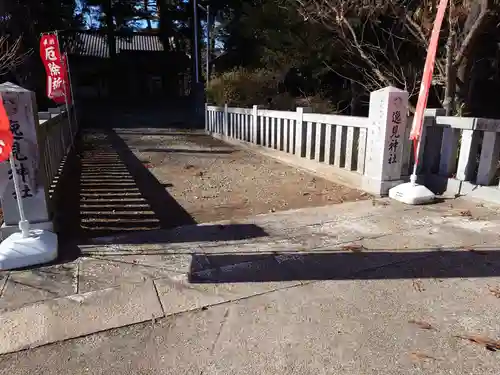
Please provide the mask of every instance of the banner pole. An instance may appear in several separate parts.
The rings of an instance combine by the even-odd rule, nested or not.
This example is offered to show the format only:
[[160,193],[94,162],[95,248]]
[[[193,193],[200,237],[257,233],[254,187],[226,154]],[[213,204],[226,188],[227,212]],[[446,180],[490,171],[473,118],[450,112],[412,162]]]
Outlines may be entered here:
[[410,139],[416,144],[414,148],[415,156],[415,161],[412,174],[410,177],[410,182],[414,185],[416,185],[417,176],[416,175],[418,166],[420,149],[422,141],[422,131],[424,120],[424,113],[427,103],[429,90],[432,83],[432,79],[440,33],[442,23],[448,4],[448,0],[440,0],[429,43],[428,51],[423,72],[421,85],[411,131],[410,134]]
[[75,103],[75,99],[74,94],[70,67],[68,55],[67,51],[65,51],[65,58],[68,75],[69,82],[70,88],[70,93],[72,100],[72,104],[74,119],[76,128],[75,131],[75,135],[78,131],[78,127],[77,110]]
[[410,138],[413,142],[415,155],[413,169],[409,183],[404,183],[389,189],[389,197],[404,203],[411,204],[422,204],[432,202],[435,198],[435,194],[425,186],[417,184],[417,172],[422,141],[422,137],[424,121],[424,112],[427,105],[428,95],[432,80],[441,27],[448,4],[448,0],[440,0],[433,26],[424,67],[416,109],[410,134]]
[[[72,143],[73,137],[72,124],[71,117],[71,113],[68,101],[68,97],[66,87],[64,84],[63,90],[66,108],[68,120],[70,135],[70,142],[69,148],[70,150],[73,145],[73,141]],[[55,33],[59,50],[60,52],[61,48],[60,42],[59,38],[59,35],[57,31],[55,31]],[[65,143],[63,141],[63,146],[65,150],[65,154],[67,152]],[[64,129],[63,131],[63,140],[64,138]],[[66,61],[65,60],[65,65],[67,65]]]
[[12,178],[16,195],[18,208],[20,217],[19,226],[23,238],[29,238],[30,224],[26,218],[24,210],[24,205],[22,201],[21,190],[18,177],[14,158],[12,151],[9,155],[9,159],[10,165],[12,172]]

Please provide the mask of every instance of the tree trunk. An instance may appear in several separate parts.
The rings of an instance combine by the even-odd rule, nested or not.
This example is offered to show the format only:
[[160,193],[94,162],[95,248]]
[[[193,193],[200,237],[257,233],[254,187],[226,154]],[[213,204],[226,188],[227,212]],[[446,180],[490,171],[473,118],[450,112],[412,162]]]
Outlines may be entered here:
[[144,0],[144,9],[145,13],[147,16],[146,20],[147,22],[147,27],[148,31],[151,31],[152,29],[151,19],[149,18],[150,14],[149,15],[149,10],[148,6],[149,0]]
[[446,45],[446,63],[445,67],[446,77],[444,98],[443,102],[443,106],[446,112],[446,116],[450,116],[454,114],[455,106],[456,78],[456,69],[453,64],[453,58],[455,51],[455,33],[453,25],[450,25],[450,33],[449,33]]
[[352,116],[356,116],[359,114],[360,108],[360,101],[362,93],[362,89],[360,85],[356,81],[352,80],[351,81],[350,85],[351,91],[350,112],[351,117]]
[[470,91],[471,74],[472,66],[472,58],[465,56],[462,61],[457,70],[457,76],[458,88],[456,91],[456,97],[455,101],[457,108],[462,112],[468,113],[471,107],[469,91]]
[[213,69],[211,65],[212,60],[215,56],[214,54],[216,46],[216,35],[214,35],[216,28],[215,26],[216,16],[215,12],[211,12],[210,16],[210,20],[209,25],[210,23],[210,29],[209,33],[210,37],[209,44],[210,51],[209,56],[209,71],[210,73]]
[[448,13],[448,24],[449,32],[446,44],[446,52],[445,73],[446,77],[444,98],[443,103],[443,107],[446,112],[446,116],[452,116],[455,109],[455,105],[456,79],[456,68],[453,64],[453,59],[455,54],[456,44],[456,24],[453,18],[453,4],[451,4]]
[[[460,110],[467,109],[469,105],[470,74],[472,65],[474,58],[475,48],[481,35],[486,28],[490,19],[489,14],[491,6],[491,0],[479,0],[473,4],[465,22],[463,32],[461,36],[461,44],[456,50],[456,54],[453,58],[454,82],[454,93],[448,92],[447,95],[455,94],[457,102],[455,104],[459,106]],[[458,90],[456,90],[457,78],[459,82]],[[447,78],[447,82],[451,82],[451,78]]]
[[116,45],[115,30],[113,10],[112,4],[112,0],[107,0],[104,4],[103,10],[105,15],[106,29],[110,60],[110,68],[109,89],[112,96],[116,91],[116,78],[115,72],[117,68],[117,56]]

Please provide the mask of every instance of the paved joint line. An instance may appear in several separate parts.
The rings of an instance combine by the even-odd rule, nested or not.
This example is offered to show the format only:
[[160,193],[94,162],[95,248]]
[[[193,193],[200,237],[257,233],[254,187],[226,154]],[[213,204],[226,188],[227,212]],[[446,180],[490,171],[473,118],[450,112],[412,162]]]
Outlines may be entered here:
[[5,278],[2,285],[0,287],[0,298],[3,297],[3,294],[7,286],[7,283],[10,277],[10,271]]
[[74,286],[74,292],[75,294],[79,294],[80,283],[79,278],[80,280],[80,261],[79,259],[76,263],[74,279],[73,288]]
[[[149,264],[138,263],[130,262],[125,261],[116,259],[108,259],[104,256],[95,255],[89,254],[89,256],[86,256],[87,258],[99,260],[112,263],[126,264],[127,265],[144,267],[159,270],[167,271],[175,273],[185,273],[180,271],[166,267],[157,266]],[[194,255],[196,254],[186,253],[188,255]]]
[[[216,336],[212,344],[212,346],[210,350],[210,357],[213,357],[213,354],[215,350],[217,344],[219,340],[224,326],[228,319],[229,313],[229,307],[226,309],[218,331]],[[204,374],[204,370],[203,369],[200,371],[200,375],[202,375]]]
[[[392,235],[407,232],[405,231],[399,231],[386,234],[362,237],[360,239],[338,242],[332,246],[323,246],[313,247],[305,251],[303,250],[277,251],[247,253],[247,252],[243,253],[246,255],[252,254],[266,256],[271,256],[280,264],[274,257],[281,255],[294,254],[313,253],[319,251],[337,253],[341,250],[342,252],[342,245],[360,241],[377,239]],[[253,261],[251,260],[232,264],[227,266],[235,267],[250,263],[262,261],[262,259]],[[201,253],[209,256],[212,254],[226,254],[237,255],[242,253],[234,252],[217,253],[206,252]],[[207,268],[193,273],[195,274],[208,271],[216,271],[222,267],[216,267],[214,268]],[[420,229],[429,227],[430,229],[431,225],[423,225],[421,226],[416,226],[416,229]],[[278,238],[290,238],[288,237],[275,237]],[[195,252],[189,255],[196,255]],[[436,252],[440,248],[435,248]],[[332,238],[335,236],[327,236]],[[170,253],[174,255],[178,253]]]
[[[165,317],[171,318],[188,313],[196,313],[200,311],[204,311],[210,308],[229,304],[250,299],[256,297],[261,296],[280,291],[285,290],[291,289],[291,288],[303,286],[304,285],[297,281],[297,283],[295,284],[282,287],[278,287],[272,290],[262,291],[264,292],[257,293],[250,295],[227,300],[219,302],[207,304],[203,306],[190,309],[186,309],[186,310],[173,313],[166,315]],[[158,278],[154,280],[162,279],[163,278]]]
[[[85,250],[84,254],[88,257],[96,257],[109,255],[120,256],[147,255],[199,255],[199,252],[187,251],[166,251],[162,249],[160,250],[139,250],[121,251],[109,250],[99,251]],[[326,250],[332,247],[337,247],[354,242],[365,240],[369,240],[382,238],[388,236],[407,232],[407,230],[402,230],[400,231],[370,236],[361,236],[357,239],[338,242],[332,245],[326,246],[311,247],[306,251]],[[200,247],[200,253],[211,255],[213,252],[204,252],[204,242],[193,242],[191,247]],[[117,244],[107,243],[96,243],[89,245],[89,248],[94,247],[109,247],[112,249]],[[285,239],[296,239],[301,237],[292,237],[284,235],[269,236],[269,238],[278,241]],[[234,241],[226,241],[232,243],[219,243],[219,245],[217,246],[234,245],[247,242],[247,240],[238,240]],[[422,229],[427,227],[432,228],[433,224],[423,224],[421,225],[415,225],[414,229]],[[217,254],[230,254],[235,255],[241,253],[235,252],[215,252]],[[292,251],[286,251],[286,253],[303,252],[305,250],[294,250]],[[259,241],[253,243],[256,244],[265,243],[270,241]],[[335,238],[335,235],[324,235],[327,237]],[[266,254],[262,252],[253,252],[256,254]],[[332,250],[330,251],[341,250],[341,248]],[[141,246],[139,244],[135,246]]]
[[161,308],[162,312],[162,316],[163,318],[166,317],[166,313],[162,302],[160,297],[159,292],[156,285],[155,279],[150,280],[152,281],[153,286],[157,299],[158,302]]

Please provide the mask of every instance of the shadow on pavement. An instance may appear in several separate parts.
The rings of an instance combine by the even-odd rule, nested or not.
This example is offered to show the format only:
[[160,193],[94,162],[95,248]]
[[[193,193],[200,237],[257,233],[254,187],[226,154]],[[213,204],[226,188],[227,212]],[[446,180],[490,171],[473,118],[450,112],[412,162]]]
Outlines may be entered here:
[[[315,252],[259,254],[260,253],[244,254],[231,253],[225,254],[214,254],[206,253],[193,255],[190,277],[190,283],[236,283],[311,280],[359,280],[433,278],[454,278],[493,277],[500,276],[500,249],[489,249],[469,250],[460,249],[409,251],[372,250],[364,252]],[[202,259],[208,259],[208,265],[204,270],[198,270]]]
[[142,149],[138,149],[138,151],[143,152],[149,152],[172,153],[180,153],[201,154],[231,154],[235,152],[235,150],[204,150],[182,149],[160,148],[140,148]]
[[55,218],[62,242],[69,240],[85,243],[89,238],[126,232],[164,229],[190,224],[195,224],[195,220],[176,201],[167,190],[168,184],[161,184],[134,154],[125,143],[113,130],[105,129],[93,131],[84,131],[76,146],[76,150],[68,161],[70,170],[65,176],[60,186],[61,192],[60,197],[56,203],[55,212],[59,215]]
[[141,232],[122,234],[97,238],[94,239],[90,242],[95,245],[104,244],[125,244],[132,245],[149,244],[202,242],[233,241],[244,240],[269,236],[261,227],[253,224],[223,224],[203,225],[189,225],[167,230],[154,230],[146,232]]
[[118,136],[114,130],[107,131],[107,138],[113,148],[120,158],[122,163],[126,166],[128,171],[134,180],[136,186],[142,196],[148,203],[160,222],[160,228],[170,228],[182,225],[195,224],[196,222],[188,212],[182,208],[172,196],[166,191],[165,186],[156,179],[153,175],[134,154],[120,136]]

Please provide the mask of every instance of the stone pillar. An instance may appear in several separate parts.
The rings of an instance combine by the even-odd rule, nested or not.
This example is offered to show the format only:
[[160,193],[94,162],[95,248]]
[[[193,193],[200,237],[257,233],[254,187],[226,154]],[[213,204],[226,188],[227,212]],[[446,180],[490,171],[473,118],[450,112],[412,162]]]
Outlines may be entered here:
[[227,137],[231,136],[230,135],[229,130],[228,111],[228,106],[226,102],[224,105],[223,121],[224,135]]
[[[49,213],[47,189],[43,182],[44,174],[41,162],[38,131],[40,127],[37,112],[35,93],[10,83],[0,84],[0,93],[10,121],[11,130],[14,137],[13,153],[16,164],[16,172],[20,184],[26,217],[33,227],[53,231],[53,226]],[[2,238],[19,231],[18,224],[20,218],[18,210],[14,185],[12,179],[13,172],[8,162],[0,163],[0,178],[8,181],[7,185],[0,198],[4,217],[4,222],[1,228]]]
[[204,127],[206,132],[211,133],[211,130],[209,124],[209,116],[208,107],[208,103],[205,103],[204,115],[205,127]]
[[305,113],[312,113],[312,108],[306,107],[297,107],[296,110],[297,114],[295,132],[295,155],[301,157],[305,157],[306,155],[307,134],[306,130],[306,126],[304,126],[303,115]]
[[408,92],[392,87],[387,87],[370,93],[369,120],[369,125],[367,139],[365,174],[363,189],[376,195],[387,195],[389,189],[403,182],[401,176],[403,161],[403,152],[405,132],[407,126]]
[[259,136],[258,131],[259,133],[258,122],[258,112],[259,106],[257,105],[253,105],[252,110],[252,126],[250,142],[254,144],[257,144],[258,138]]

